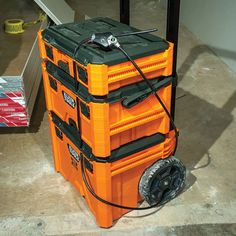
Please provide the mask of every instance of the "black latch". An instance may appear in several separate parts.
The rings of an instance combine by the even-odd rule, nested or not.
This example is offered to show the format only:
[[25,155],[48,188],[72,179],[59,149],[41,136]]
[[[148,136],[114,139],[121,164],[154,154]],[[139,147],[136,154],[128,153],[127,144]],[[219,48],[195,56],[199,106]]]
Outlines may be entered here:
[[82,68],[78,66],[77,67],[79,79],[85,83],[86,85],[88,83],[87,72]]
[[81,102],[80,101],[80,105],[81,113],[87,117],[89,120],[90,118],[90,112],[89,105],[88,107],[85,103]]
[[55,90],[56,92],[57,90],[57,81],[54,79],[49,75],[48,78],[49,76],[49,81],[51,88]]
[[53,57],[53,52],[52,47],[49,46],[45,44],[45,48],[47,57],[51,59],[51,60],[55,59]]
[[70,74],[69,67],[69,66],[68,62],[65,62],[61,60],[58,61],[58,66],[63,70],[69,74]]

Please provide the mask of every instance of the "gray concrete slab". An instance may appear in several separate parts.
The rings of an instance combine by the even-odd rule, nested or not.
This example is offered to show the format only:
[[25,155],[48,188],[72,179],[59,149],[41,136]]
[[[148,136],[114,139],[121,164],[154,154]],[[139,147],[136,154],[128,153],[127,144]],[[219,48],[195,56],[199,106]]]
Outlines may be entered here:
[[[235,103],[236,99],[236,77],[222,61],[185,28],[181,25],[180,30],[179,56],[178,67],[180,80],[178,90],[178,95],[176,115],[176,122],[181,131],[179,146],[176,156],[184,162],[188,170],[187,183],[183,193],[160,209],[144,212],[133,211],[123,217],[111,228],[107,230],[98,228],[84,200],[73,187],[54,171],[47,117],[45,110],[43,90],[39,95],[31,127],[27,129],[1,130],[0,143],[0,235],[24,235],[164,235],[236,235],[236,188],[235,181],[236,125],[235,119],[236,115]],[[165,11],[158,6],[158,1],[144,0],[132,1],[131,24],[143,29],[157,26],[160,30],[159,35],[164,35],[164,25]],[[118,12],[114,9],[119,1],[112,1],[100,0],[95,2],[89,0],[80,5],[80,9],[90,16],[105,15],[118,19]],[[73,5],[76,1],[68,1]],[[97,2],[101,3],[99,9]]]

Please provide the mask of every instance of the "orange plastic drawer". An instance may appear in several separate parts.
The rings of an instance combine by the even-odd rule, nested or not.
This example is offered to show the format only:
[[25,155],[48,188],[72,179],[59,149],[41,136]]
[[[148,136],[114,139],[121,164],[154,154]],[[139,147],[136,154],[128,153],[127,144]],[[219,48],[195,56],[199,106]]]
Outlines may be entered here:
[[[81,83],[86,87],[87,87],[90,94],[95,95],[101,96],[106,95],[111,91],[115,90],[124,86],[138,82],[143,80],[132,64],[129,62],[122,63],[113,66],[89,64],[85,66],[75,61],[69,57],[65,55],[58,50],[52,47],[41,41],[44,44],[39,47],[42,48],[48,47],[53,49],[54,55],[53,60],[48,57],[45,49],[41,49],[41,57],[44,59],[50,60],[58,66],[65,70],[71,76],[76,80]],[[170,76],[172,73],[172,64],[173,48],[173,44],[169,43],[169,49],[162,53],[150,56],[145,57],[135,60],[135,61],[148,79],[152,79],[156,77],[163,76]],[[63,58],[63,63],[57,58]]]
[[[76,54],[76,48],[83,40],[86,35],[91,37],[93,32],[110,32],[114,27],[114,32],[125,32],[132,31],[135,29],[112,20],[105,18],[99,18],[86,21],[57,26],[50,27],[38,34],[41,57],[51,61],[61,68],[73,78],[87,87],[90,94],[100,96],[107,95],[109,92],[130,84],[142,81],[142,78],[132,64],[124,55],[117,50],[105,51],[93,45],[82,45]],[[125,47],[147,78],[152,79],[161,76],[168,76],[172,75],[173,44],[153,35],[147,34],[140,36],[129,36],[122,45]],[[130,43],[130,41],[134,40],[134,43]]]

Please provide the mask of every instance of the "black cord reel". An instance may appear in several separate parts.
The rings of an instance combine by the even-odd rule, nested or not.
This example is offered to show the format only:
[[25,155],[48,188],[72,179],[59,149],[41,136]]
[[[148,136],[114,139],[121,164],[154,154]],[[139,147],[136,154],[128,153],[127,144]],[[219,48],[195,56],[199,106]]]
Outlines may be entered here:
[[[84,165],[84,157],[82,158],[81,163],[81,168],[83,180],[87,188],[92,195],[98,200],[108,205],[124,209],[135,210],[144,210],[149,209],[160,206],[164,204],[177,196],[181,192],[183,188],[185,183],[186,173],[186,169],[182,162],[173,156],[171,156],[170,157],[156,161],[156,162],[145,170],[140,179],[139,183],[138,190],[143,199],[147,201],[150,206],[146,207],[135,207],[125,206],[117,204],[107,201],[96,194],[88,182],[86,176]],[[173,153],[174,156],[176,151],[178,143],[178,136],[179,134],[177,128],[171,115],[167,108],[157,93],[153,86],[136,63],[121,46],[117,38],[125,36],[141,34],[157,31],[157,29],[148,30],[135,32],[124,33],[119,35],[114,35],[109,32],[92,34],[91,37],[80,42],[76,48],[75,47],[74,55],[78,52],[79,48],[84,44],[92,43],[98,45],[102,49],[107,51],[117,49],[121,51],[133,65],[147,84],[150,89],[157,100],[161,105],[169,119],[175,133],[175,140],[176,138],[175,147]]]

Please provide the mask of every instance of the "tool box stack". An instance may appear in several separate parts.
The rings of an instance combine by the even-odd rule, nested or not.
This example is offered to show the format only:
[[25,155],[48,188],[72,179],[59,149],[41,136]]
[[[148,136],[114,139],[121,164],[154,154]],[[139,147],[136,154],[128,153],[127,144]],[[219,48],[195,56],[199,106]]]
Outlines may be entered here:
[[[98,225],[106,228],[112,226],[113,222],[132,209],[137,208],[144,198],[150,204],[163,203],[177,194],[182,187],[185,177],[183,165],[175,158],[171,157],[174,151],[176,142],[175,133],[170,126],[170,120],[160,103],[155,98],[147,84],[142,78],[131,62],[118,50],[104,50],[96,45],[81,43],[93,33],[111,32],[115,34],[138,31],[136,29],[107,18],[95,18],[84,22],[66,24],[50,27],[43,31],[39,32],[39,40],[41,55],[43,59],[42,66],[44,86],[52,141],[55,169],[59,172],[78,189],[81,195],[85,197],[89,207],[95,216]],[[171,111],[171,93],[174,80],[171,76],[172,70],[173,45],[159,37],[149,34],[123,36],[119,42],[137,64],[148,79],[168,110]],[[160,191],[155,190],[158,183]]]

